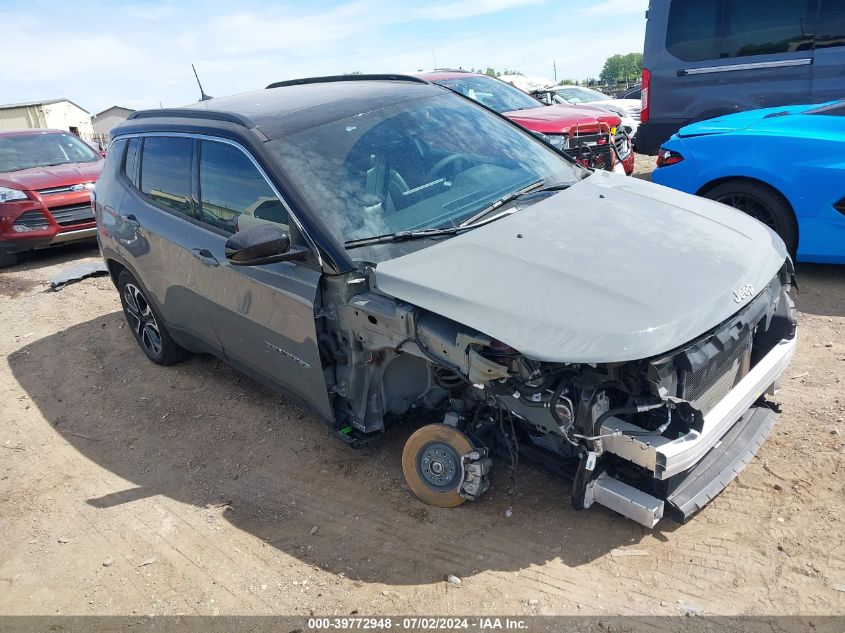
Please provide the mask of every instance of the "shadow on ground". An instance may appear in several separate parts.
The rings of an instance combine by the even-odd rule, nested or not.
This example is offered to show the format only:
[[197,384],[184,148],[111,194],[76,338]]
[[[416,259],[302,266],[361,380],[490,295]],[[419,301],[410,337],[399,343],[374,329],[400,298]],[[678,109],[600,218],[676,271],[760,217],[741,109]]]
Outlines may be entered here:
[[845,265],[797,264],[796,276],[798,289],[795,298],[798,309],[803,312],[822,316],[839,317],[845,317]]
[[65,262],[70,265],[83,258],[96,257],[100,254],[95,240],[87,240],[80,242],[52,247],[45,249],[25,252],[20,254],[18,264],[6,270],[16,273],[35,270]]
[[494,490],[478,502],[447,511],[426,506],[408,493],[400,468],[402,444],[413,429],[397,427],[368,449],[352,450],[333,437],[322,422],[215,359],[198,355],[168,369],[152,365],[137,347],[119,311],[91,320],[27,345],[7,358],[15,377],[55,430],[84,456],[135,485],[85,502],[104,511],[157,494],[200,507],[223,505],[230,524],[307,563],[363,581],[402,584],[440,582],[446,573],[468,576],[483,570],[517,571],[558,557],[568,566],[582,565],[652,533],[602,508],[577,513],[568,507],[569,484],[529,466],[520,466],[513,516],[506,519],[508,475],[501,464],[493,478]]

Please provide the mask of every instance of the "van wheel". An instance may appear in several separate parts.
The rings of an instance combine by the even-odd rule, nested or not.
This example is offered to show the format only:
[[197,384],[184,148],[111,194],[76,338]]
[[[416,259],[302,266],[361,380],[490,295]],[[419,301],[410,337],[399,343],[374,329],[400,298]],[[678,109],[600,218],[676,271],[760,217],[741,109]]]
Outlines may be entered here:
[[456,507],[467,500],[459,495],[464,479],[463,456],[473,451],[473,446],[467,437],[455,428],[444,424],[438,423],[424,426],[411,435],[404,446],[402,458],[402,466],[406,481],[414,494],[421,500],[430,505],[443,508]]
[[705,192],[704,196],[708,198],[731,206],[751,216],[765,224],[779,235],[784,242],[790,254],[794,259],[798,243],[798,229],[796,219],[791,206],[785,198],[776,191],[763,184],[739,180],[734,180],[722,183]]
[[18,253],[6,253],[0,252],[0,268],[5,268],[15,266],[18,262]]
[[165,328],[162,320],[151,303],[147,300],[146,292],[141,285],[128,271],[123,270],[118,277],[118,286],[122,306],[129,326],[139,345],[152,362],[162,365],[171,365],[180,359],[182,350],[173,340]]

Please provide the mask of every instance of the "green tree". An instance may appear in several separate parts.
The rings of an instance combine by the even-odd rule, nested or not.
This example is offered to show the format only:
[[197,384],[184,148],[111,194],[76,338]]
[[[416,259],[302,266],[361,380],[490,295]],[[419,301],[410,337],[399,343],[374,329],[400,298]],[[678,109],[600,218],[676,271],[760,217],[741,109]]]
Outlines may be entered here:
[[498,72],[493,68],[489,66],[486,70],[485,74],[492,77],[498,77],[502,74]]
[[600,74],[600,79],[603,83],[610,84],[635,81],[640,75],[642,70],[642,53],[630,53],[625,55],[619,54],[613,55],[606,60],[603,68]]

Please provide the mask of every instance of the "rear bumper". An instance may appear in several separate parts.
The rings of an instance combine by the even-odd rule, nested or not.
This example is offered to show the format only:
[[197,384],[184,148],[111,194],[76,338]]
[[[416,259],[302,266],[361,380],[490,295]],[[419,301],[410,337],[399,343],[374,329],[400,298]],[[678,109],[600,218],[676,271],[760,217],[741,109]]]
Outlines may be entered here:
[[634,141],[635,146],[638,153],[650,155],[657,155],[661,145],[688,122],[675,121],[665,122],[649,121],[639,125],[637,129]]

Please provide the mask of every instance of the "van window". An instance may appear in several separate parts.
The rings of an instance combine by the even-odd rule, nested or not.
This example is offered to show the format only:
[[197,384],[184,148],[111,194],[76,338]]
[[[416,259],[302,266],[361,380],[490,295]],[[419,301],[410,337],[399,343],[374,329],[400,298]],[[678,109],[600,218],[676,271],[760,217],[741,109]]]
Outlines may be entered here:
[[288,227],[288,215],[285,207],[275,194],[268,183],[249,158],[239,149],[227,144],[203,140],[200,153],[200,178],[201,220],[230,234],[263,223],[274,223]]
[[[813,42],[813,15],[816,5],[815,0],[779,0],[775,3],[770,0],[725,0],[725,10],[724,19],[725,29],[721,49],[721,58],[727,58],[792,52],[811,49]],[[808,5],[812,5],[813,13],[810,13]]]
[[190,196],[191,190],[191,170],[193,147],[193,139],[178,137],[151,137],[144,138],[141,169],[141,190],[160,206],[187,215],[191,214]]
[[840,0],[821,0],[817,31],[815,44],[817,48],[821,48],[837,46],[845,46],[845,4]]
[[[816,0],[696,0],[674,0],[671,4],[668,18],[666,47],[671,54],[685,61],[699,61],[811,50],[813,46],[813,29]],[[831,12],[840,12],[841,0],[821,0],[831,6]]]
[[718,22],[719,12],[719,0],[676,0],[671,3],[668,21],[667,32],[667,49],[673,55],[685,61],[699,61],[719,58]]

